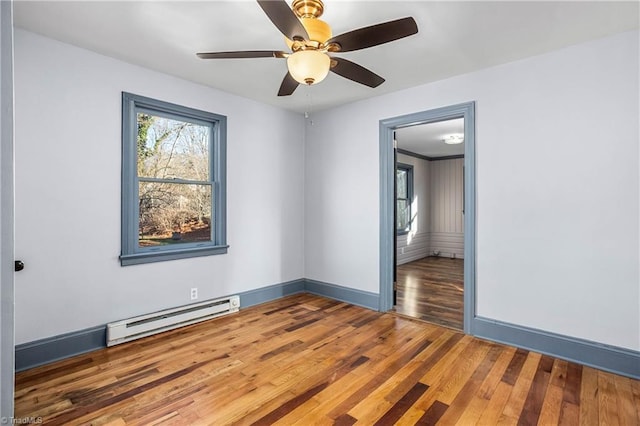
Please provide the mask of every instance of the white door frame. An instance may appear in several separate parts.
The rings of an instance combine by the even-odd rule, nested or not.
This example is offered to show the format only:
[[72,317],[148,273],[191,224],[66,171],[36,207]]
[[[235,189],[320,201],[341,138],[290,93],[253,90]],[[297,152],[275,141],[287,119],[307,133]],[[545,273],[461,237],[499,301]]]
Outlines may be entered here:
[[0,390],[0,417],[3,421],[12,418],[14,413],[14,386],[15,362],[14,329],[14,168],[14,154],[13,69],[13,1],[0,0],[0,168],[0,281]]
[[476,212],[475,195],[476,191],[475,178],[475,101],[381,120],[379,129],[380,147],[380,311],[385,312],[393,308],[393,279],[394,239],[395,225],[393,221],[394,215],[394,187],[395,183],[393,147],[393,134],[396,129],[459,118],[464,118],[464,131],[465,145],[464,164],[465,168],[464,183],[465,190],[464,201],[464,316],[463,326],[465,333],[472,334],[472,321],[476,314],[475,286],[476,264]]

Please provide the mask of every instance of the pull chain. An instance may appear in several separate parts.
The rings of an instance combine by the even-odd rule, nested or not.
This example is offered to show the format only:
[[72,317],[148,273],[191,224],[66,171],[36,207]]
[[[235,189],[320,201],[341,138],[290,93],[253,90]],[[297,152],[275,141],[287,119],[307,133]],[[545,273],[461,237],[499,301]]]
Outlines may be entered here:
[[307,106],[306,110],[304,114],[305,119],[308,119],[311,126],[313,126],[313,121],[312,117],[313,109],[313,95],[312,91],[311,86],[309,86],[304,90],[306,90],[305,97],[306,95],[307,102]]

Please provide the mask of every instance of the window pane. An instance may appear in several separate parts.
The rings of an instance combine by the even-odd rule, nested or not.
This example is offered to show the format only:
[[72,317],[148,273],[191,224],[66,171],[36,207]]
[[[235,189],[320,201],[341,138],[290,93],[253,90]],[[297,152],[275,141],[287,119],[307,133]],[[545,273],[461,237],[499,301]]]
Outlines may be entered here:
[[410,214],[409,203],[407,199],[397,199],[397,230],[403,230],[407,229],[409,224],[410,218]]
[[211,131],[209,126],[174,120],[139,112],[137,116],[138,135],[137,146],[137,170],[138,176],[168,179],[176,178],[190,180],[205,181],[209,180],[209,150]]
[[139,182],[139,237],[138,242],[140,247],[199,242],[208,242],[212,241],[211,207],[212,185],[206,185],[147,182]]
[[397,169],[397,198],[408,198],[407,189],[407,174],[406,170],[401,169]]

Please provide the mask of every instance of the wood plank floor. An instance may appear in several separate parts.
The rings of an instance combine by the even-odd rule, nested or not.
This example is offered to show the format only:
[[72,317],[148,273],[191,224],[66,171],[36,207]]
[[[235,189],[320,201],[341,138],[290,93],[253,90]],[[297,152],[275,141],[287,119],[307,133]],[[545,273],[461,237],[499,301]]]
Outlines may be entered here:
[[639,425],[640,382],[547,356],[473,338],[450,329],[391,314],[385,314],[312,295],[300,294],[195,325],[22,372],[16,376],[16,418],[41,416],[47,425],[228,425],[317,425],[401,425],[428,424],[491,425],[499,424],[540,425]]
[[398,313],[459,330],[463,330],[463,311],[464,303],[463,299],[464,281],[463,273],[464,263],[463,259],[453,259],[441,257],[426,257],[397,267],[397,303],[394,310]]

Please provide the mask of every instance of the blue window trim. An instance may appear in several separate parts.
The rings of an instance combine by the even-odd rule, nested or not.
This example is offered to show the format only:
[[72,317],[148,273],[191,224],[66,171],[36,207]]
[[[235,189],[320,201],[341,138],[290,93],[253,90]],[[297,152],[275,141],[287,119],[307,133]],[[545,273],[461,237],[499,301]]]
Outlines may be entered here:
[[[226,240],[226,144],[227,120],[225,116],[186,107],[133,94],[122,92],[122,202],[121,225],[121,248],[120,261],[123,266],[227,253],[228,246]],[[137,161],[137,111],[142,111],[167,117],[203,123],[212,127],[210,178],[214,188],[212,200],[212,217],[214,239],[210,242],[185,243],[178,246],[148,247],[139,247],[138,240],[139,219]]]
[[[413,166],[408,164],[400,163],[398,162],[395,167],[399,170],[405,170],[407,177],[407,197],[409,201],[409,220],[406,228],[402,229],[396,229],[397,235],[404,235],[408,234],[411,228],[412,221],[411,218],[411,205],[413,198]],[[397,177],[396,179],[396,186],[397,184]]]

